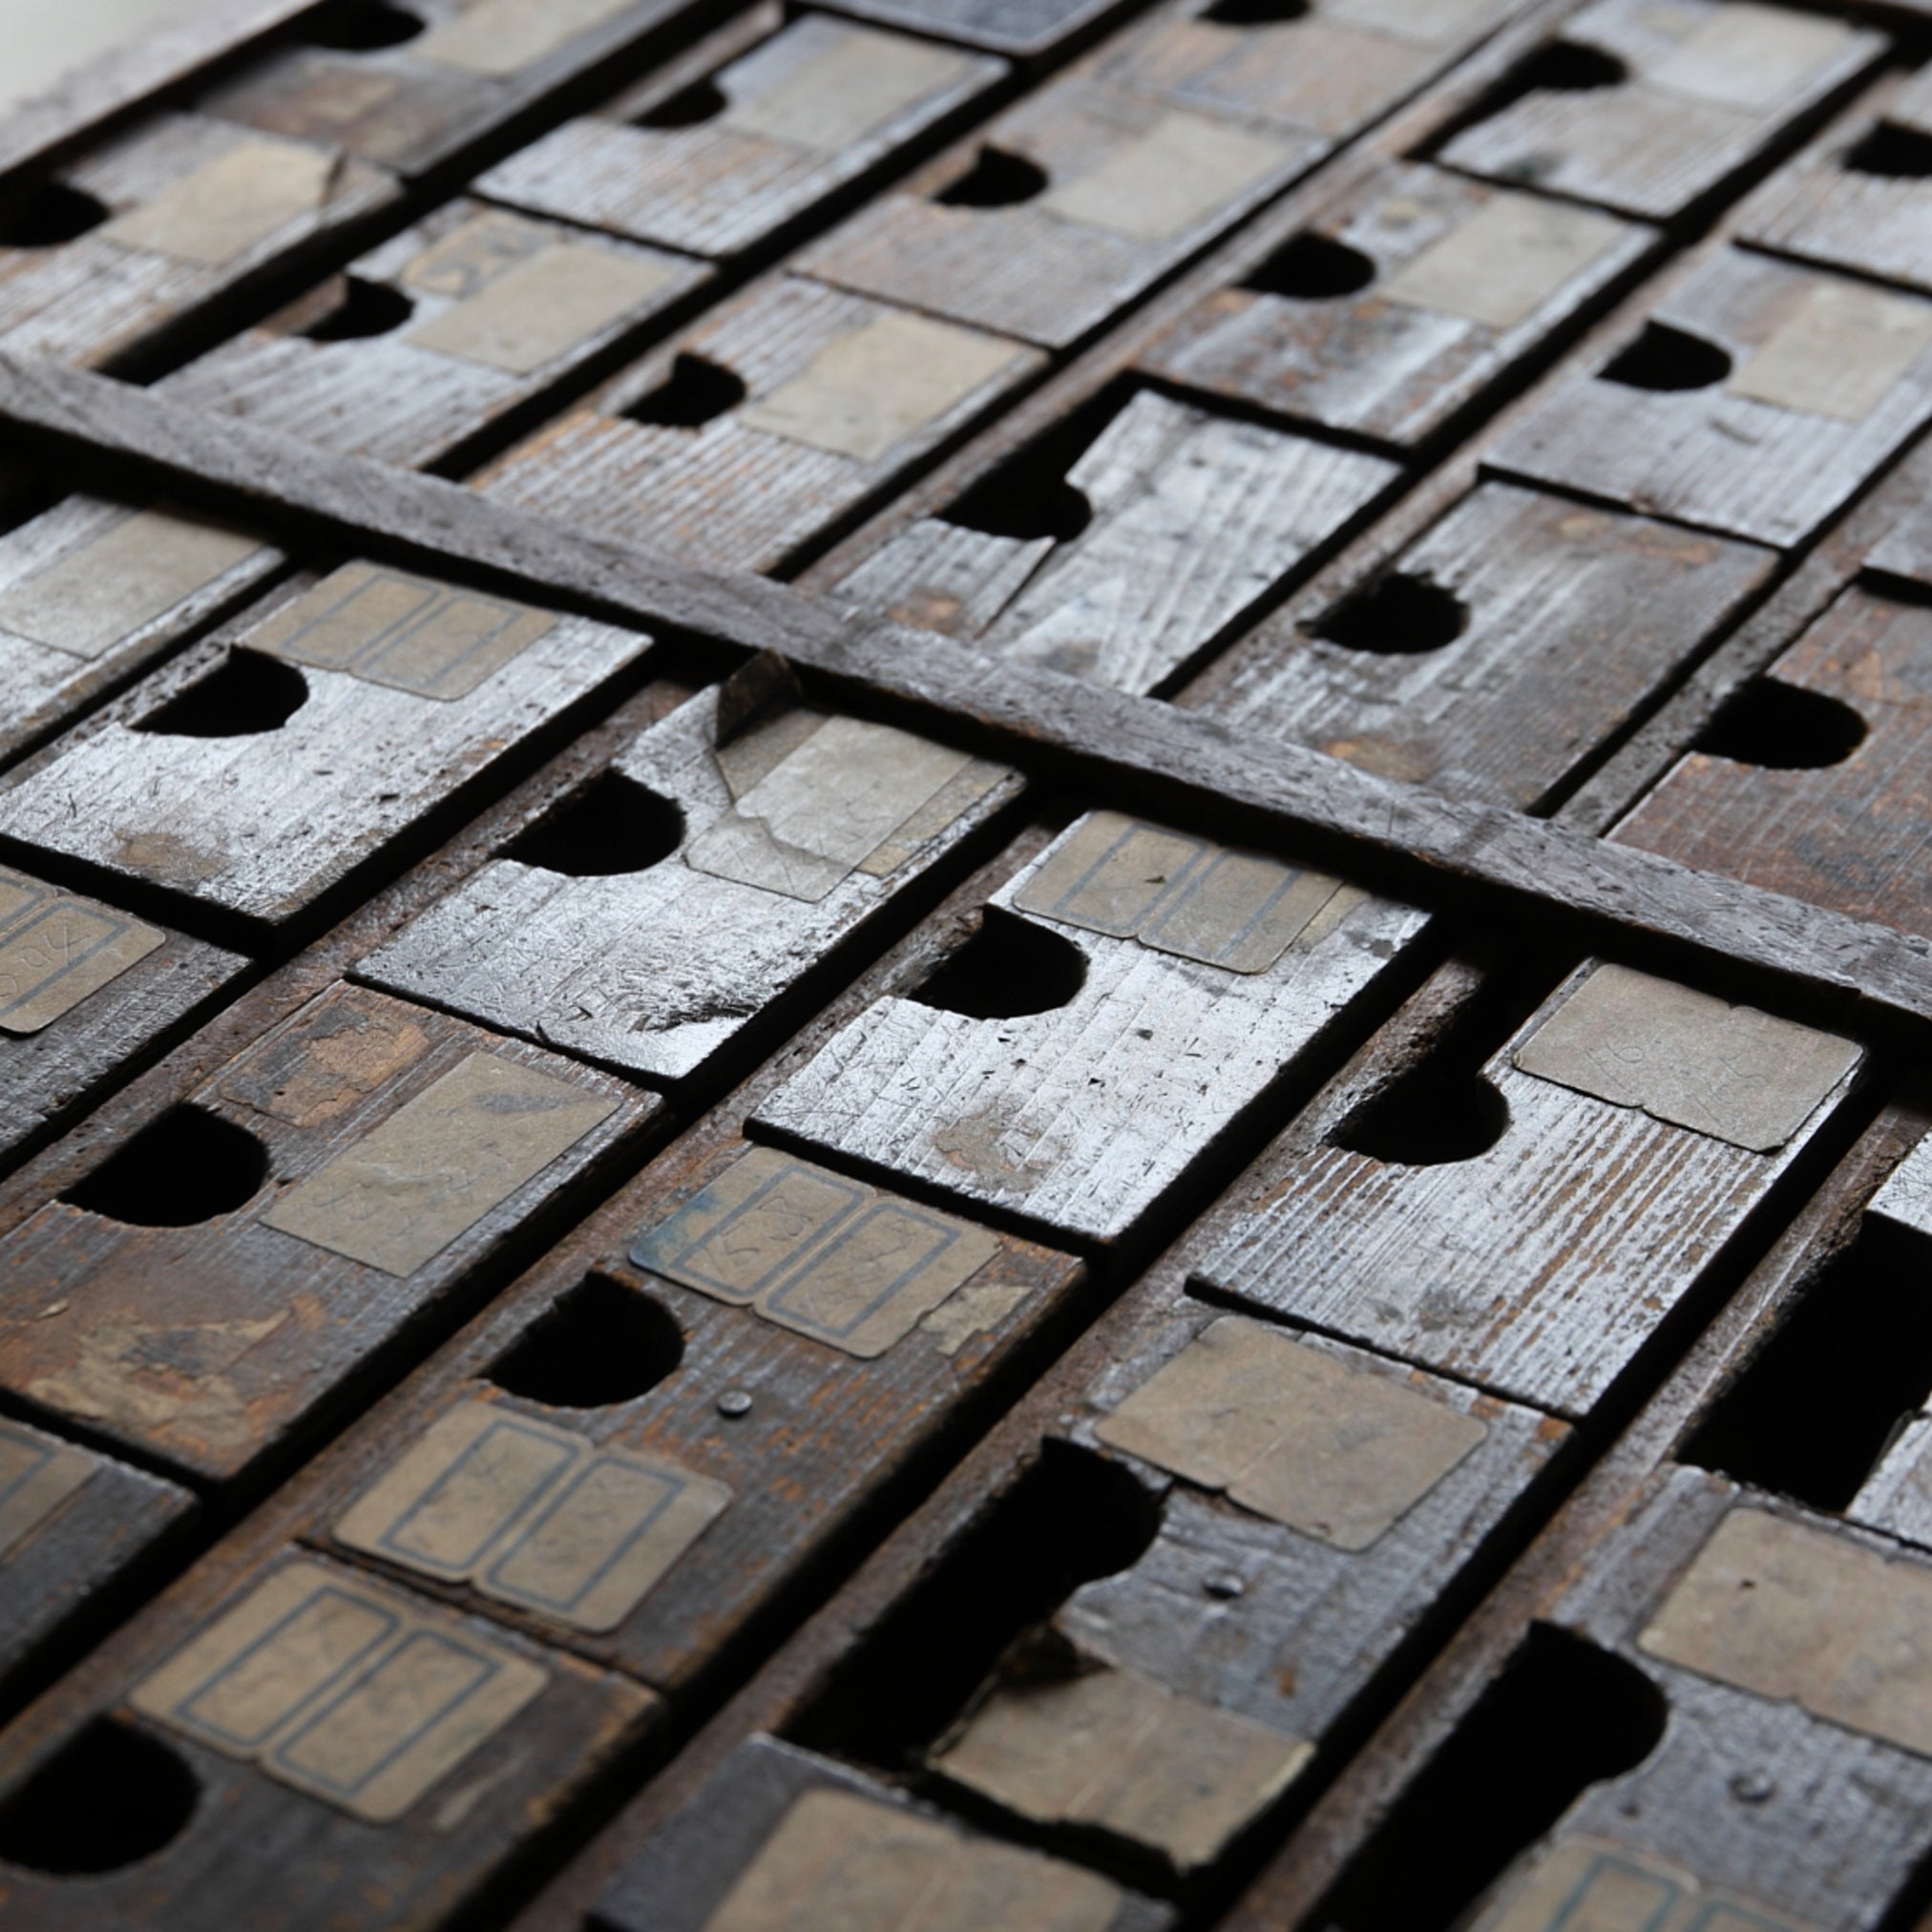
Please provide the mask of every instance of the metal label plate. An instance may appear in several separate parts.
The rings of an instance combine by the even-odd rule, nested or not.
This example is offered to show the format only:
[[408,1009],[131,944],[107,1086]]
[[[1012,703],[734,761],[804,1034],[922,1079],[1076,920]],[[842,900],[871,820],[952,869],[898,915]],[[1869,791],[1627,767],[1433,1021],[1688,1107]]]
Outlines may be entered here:
[[722,1301],[753,1308],[766,1319],[861,1358],[874,1358],[900,1340],[968,1281],[1000,1250],[997,1235],[768,1148],[750,1149],[674,1215],[640,1235],[628,1253],[632,1264]]
[[1730,1893],[1706,1886],[1691,1874],[1654,1857],[1584,1835],[1562,1838],[1531,1856],[1524,1868],[1504,1880],[1494,1902],[1473,1922],[1468,1932],[1812,1932],[1797,1921]]
[[163,619],[183,602],[262,551],[260,538],[184,511],[157,506],[134,513],[0,592],[0,630],[81,659],[94,660],[139,629]]
[[95,902],[73,895],[0,868],[0,1033],[26,1036],[42,1031],[161,946],[165,937],[159,931]]
[[1258,1321],[1228,1315],[1215,1321],[1096,1426],[1101,1440],[1209,1489],[1224,1491],[1235,1503],[1348,1551],[1367,1549],[1486,1438],[1488,1425],[1418,1391],[1306,1346]]
[[446,1583],[468,1583],[488,1597],[577,1629],[600,1633],[617,1628],[732,1500],[728,1486],[654,1459],[612,1448],[487,1401],[470,1401],[443,1416],[384,1473],[335,1526],[335,1541]]
[[1292,149],[1242,128],[1184,111],[1166,113],[1144,135],[1114,150],[1097,168],[1042,195],[1034,205],[1062,220],[1144,241],[1164,241],[1182,235],[1285,167],[1294,157]]
[[1123,1897],[1113,1885],[1092,1874],[1035,1853],[963,1834],[907,1810],[841,1792],[818,1790],[802,1795],[705,1923],[704,1932],[1106,1932],[1119,1911]]
[[1033,1821],[1094,1825],[1164,1851],[1183,1871],[1208,1861],[1294,1778],[1312,1754],[1312,1746],[1178,1694],[1128,1671],[1100,1667],[1058,1683],[1001,1683],[930,1760],[937,1771]]
[[304,664],[341,672],[429,699],[452,702],[468,694],[556,627],[554,616],[486,594],[445,585],[384,566],[354,562],[337,570],[275,615],[247,640],[249,645]]
[[101,1463],[95,1456],[17,1422],[0,1418],[0,1559],[30,1535],[94,1475]]
[[1464,222],[1404,265],[1377,292],[1388,301],[1472,321],[1495,329],[1507,329],[1524,322],[1631,232],[1623,222],[1592,209],[1501,191]]
[[824,42],[819,51],[787,67],[778,80],[732,94],[750,63],[741,63],[724,77],[729,104],[716,124],[745,135],[832,156],[888,124],[897,116],[970,77],[976,64],[967,55],[894,34],[808,16],[778,38]]
[[620,16],[635,4],[635,0],[476,0],[454,18],[441,24],[409,47],[410,56],[487,77],[508,77],[561,51],[576,38]]
[[288,223],[313,216],[326,203],[338,160],[329,150],[263,136],[250,136],[148,201],[102,226],[101,239],[209,267],[221,267],[264,242]]
[[877,462],[909,437],[949,413],[1028,352],[1018,344],[938,320],[906,313],[888,313],[832,339],[816,352],[802,372],[739,407],[734,417],[741,426],[867,463]]
[[1273,966],[1344,888],[1333,877],[1107,811],[1091,813],[1051,849],[1013,898],[1016,909],[1083,930],[1139,941],[1160,951],[1242,974],[1259,974]]
[[1856,422],[1869,417],[1932,343],[1932,304],[1904,295],[1848,284],[1823,283],[1813,288],[1725,385],[1729,393],[1799,412]]
[[696,871],[808,902],[820,902],[871,858],[975,763],[969,755],[891,727],[840,717],[827,718],[686,848],[686,862]]
[[1932,1570],[1902,1558],[1893,1559],[1830,1531],[1742,1506],[1728,1514],[1673,1587],[1638,1641],[1643,1651],[1768,1698],[1793,1701],[1816,1717],[1926,1756],[1932,1752]]
[[373,1823],[392,1822],[535,1699],[550,1681],[547,1670],[505,1647],[479,1637],[466,1623],[322,1563],[288,1562],[204,1628],[130,1694],[134,1710],[231,1757],[251,1762],[281,1781]]
[[286,1191],[262,1218],[262,1224],[395,1276],[408,1276],[422,1267],[617,1111],[619,1102],[515,1060],[474,1051],[316,1173]]
[[1774,107],[1804,87],[1855,45],[1856,33],[1845,23],[1805,15],[1788,8],[1753,4],[1753,0],[1729,0],[1688,33],[1663,60],[1644,74],[1648,85],[1700,100],[1754,112]]
[[591,242],[564,242],[514,219],[486,216],[465,224],[417,260],[404,279],[412,286],[457,295],[452,305],[407,328],[402,338],[423,348],[517,376],[532,374],[630,317],[643,315],[679,273],[669,261],[633,255]]
[[1862,1052],[1855,1043],[1619,966],[1600,965],[1529,1036],[1512,1058],[1519,1070],[1755,1152],[1772,1152],[1789,1143],[1858,1061]]

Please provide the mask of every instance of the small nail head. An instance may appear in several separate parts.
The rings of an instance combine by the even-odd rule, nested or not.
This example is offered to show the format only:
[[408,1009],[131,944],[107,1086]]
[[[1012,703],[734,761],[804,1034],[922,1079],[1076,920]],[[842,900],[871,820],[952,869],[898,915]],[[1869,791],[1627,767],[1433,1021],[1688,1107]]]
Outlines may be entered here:
[[716,1411],[723,1417],[735,1419],[746,1416],[753,1408],[753,1398],[747,1392],[741,1390],[729,1390],[717,1398]]

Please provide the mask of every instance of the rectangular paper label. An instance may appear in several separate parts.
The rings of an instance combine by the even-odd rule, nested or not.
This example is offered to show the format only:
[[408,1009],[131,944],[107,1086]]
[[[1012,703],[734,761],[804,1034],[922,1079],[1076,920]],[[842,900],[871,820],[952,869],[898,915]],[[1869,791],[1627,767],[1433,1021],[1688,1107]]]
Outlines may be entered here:
[[830,1789],[801,1795],[705,1923],[704,1932],[1106,1932],[1121,1910],[1122,1894],[1105,1880],[1038,1854],[964,1834],[909,1809]]
[[29,1036],[52,1024],[163,944],[165,935],[154,928],[92,901],[67,894],[0,869],[0,1033]]
[[357,563],[344,566],[277,613],[246,640],[250,645],[304,664],[342,672],[426,698],[448,702],[462,698],[556,627],[554,616],[492,596],[438,583],[384,566]]
[[144,626],[164,619],[183,602],[262,551],[261,539],[186,512],[156,507],[135,513],[0,592],[0,629],[81,659],[94,660]]
[[338,160],[329,150],[252,136],[153,199],[103,226],[98,232],[102,239],[210,267],[224,265],[264,242],[288,223],[314,215],[326,202]]
[[1013,898],[1018,910],[1115,937],[1134,936],[1153,949],[1247,975],[1270,969],[1343,888],[1334,878],[1110,812],[1088,814],[1044,856]]
[[862,1358],[875,1357],[906,1334],[998,1254],[999,1240],[986,1230],[832,1174],[773,1149],[750,1149],[673,1216],[640,1235],[629,1252],[634,1265],[724,1301],[754,1308],[767,1319]]
[[100,1465],[96,1457],[19,1423],[0,1418],[0,1560],[47,1520],[92,1478]]
[[1693,98],[1751,111],[1773,108],[1806,86],[1853,47],[1854,31],[1841,22],[1808,16],[1790,8],[1751,4],[1751,0],[1729,0],[1677,44],[1671,52],[1643,75],[1648,85]]
[[828,719],[687,847],[686,862],[697,871],[809,902],[822,901],[970,764],[970,756],[891,727],[834,716]]
[[473,295],[407,329],[404,337],[418,346],[515,375],[528,375],[593,340],[627,317],[640,319],[677,273],[667,261],[641,258],[591,242],[551,244],[505,268]]
[[1619,966],[1600,965],[1533,1032],[1514,1055],[1514,1065],[1524,1072],[1751,1150],[1768,1153],[1789,1143],[1861,1057],[1855,1043]]
[[576,38],[620,16],[635,5],[637,0],[479,0],[409,47],[409,55],[485,76],[507,77],[561,51]]
[[1810,1932],[1798,1922],[1736,1896],[1707,1886],[1692,1875],[1649,1855],[1581,1835],[1564,1838],[1531,1856],[1526,1869],[1504,1880],[1495,1902],[1476,1919],[1468,1932]]
[[1042,195],[1035,205],[1066,220],[1141,240],[1161,241],[1180,236],[1276,174],[1292,158],[1293,150],[1240,128],[1185,112],[1169,112],[1144,135],[1114,151],[1095,169]]
[[1774,1700],[1793,1700],[1813,1715],[1926,1756],[1932,1750],[1932,1570],[1902,1558],[1892,1558],[1843,1536],[1754,1508],[1732,1509],[1670,1593],[1638,1643],[1643,1651]]
[[490,1054],[473,1052],[349,1148],[285,1193],[262,1218],[262,1224],[396,1276],[408,1276],[420,1269],[613,1114],[619,1102],[536,1068]]
[[1036,1822],[1093,1824],[1162,1850],[1183,1871],[1208,1861],[1291,1782],[1312,1754],[1311,1745],[1175,1693],[1129,1672],[1102,1668],[1056,1683],[998,1687],[930,1761],[937,1771]]
[[[923,100],[962,83],[972,72],[973,62],[963,54],[893,34],[808,16],[720,77],[729,104],[716,124],[743,134],[818,153],[837,155]],[[757,86],[753,73],[761,58],[803,42],[825,43],[806,59],[788,64],[774,82]]]
[[1100,1439],[1208,1488],[1222,1490],[1242,1506],[1348,1550],[1367,1549],[1487,1438],[1486,1423],[1373,1371],[1354,1367],[1246,1317],[1219,1318],[1097,1426]]
[[1727,392],[1796,411],[1859,422],[1870,416],[1932,343],[1932,304],[1912,297],[1847,284],[1820,283],[1726,383]]
[[1595,211],[1524,195],[1500,191],[1467,220],[1407,263],[1378,290],[1385,299],[1435,312],[1458,316],[1500,330],[1525,321],[1630,232],[1622,221]]
[[574,1628],[597,1632],[615,1629],[730,1502],[729,1487],[657,1460],[604,1446],[494,1403],[471,1400],[444,1415],[391,1466],[334,1528],[337,1542],[448,1583],[468,1582],[486,1596]]
[[739,425],[867,463],[878,461],[911,436],[951,412],[1025,354],[1018,344],[934,319],[890,312],[826,344],[800,373],[736,410]]
[[257,1763],[269,1775],[374,1823],[394,1820],[538,1695],[549,1680],[546,1670],[505,1647],[477,1637],[460,1620],[418,1606],[403,1596],[319,1563],[288,1562],[202,1629],[131,1693],[134,1710],[227,1755]]

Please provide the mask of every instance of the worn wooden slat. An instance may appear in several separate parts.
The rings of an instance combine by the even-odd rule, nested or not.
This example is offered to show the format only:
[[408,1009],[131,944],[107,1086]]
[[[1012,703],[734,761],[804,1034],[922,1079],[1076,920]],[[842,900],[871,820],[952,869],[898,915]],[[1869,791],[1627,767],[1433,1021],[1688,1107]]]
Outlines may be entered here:
[[1661,10],[1637,0],[1601,0],[1567,18],[1548,52],[1528,55],[1492,112],[1448,140],[1440,154],[1448,165],[1502,181],[1523,182],[1652,220],[1679,217],[1722,192],[1790,127],[1873,68],[1887,47],[1880,33],[1783,8],[1690,0]]
[[284,565],[281,553],[242,529],[164,502],[143,503],[74,494],[0,536],[0,761],[10,763],[99,699],[226,613]]
[[719,569],[771,570],[808,539],[887,487],[903,469],[983,414],[1040,367],[1040,354],[1016,341],[915,315],[789,275],[760,283],[615,379],[587,403],[520,443],[480,472],[475,487],[502,502],[543,509],[621,540],[653,544]]
[[1030,57],[1045,55],[1131,10],[1131,0],[839,0],[833,10],[1007,54]]
[[31,1683],[44,1647],[98,1597],[115,1590],[182,1531],[195,1515],[195,1500],[184,1488],[11,1419],[0,1418],[0,1683]]
[[1606,215],[1496,188],[1417,163],[1390,162],[1288,223],[1270,223],[1276,248],[1239,283],[1215,290],[1135,357],[1137,367],[1173,382],[1252,404],[1277,415],[1406,447],[1430,437],[1644,261],[1656,244],[1650,230]]
[[[987,950],[988,989],[954,997],[935,977],[930,997],[888,997],[845,1029],[757,1110],[756,1123],[798,1141],[1015,1214],[1064,1237],[1099,1245],[1124,1241],[1290,1066],[1343,1018],[1424,922],[1415,911],[1278,860],[1250,860],[1206,842],[1112,814],[1087,815],[990,897],[976,945]],[[1237,967],[1208,962],[1235,954],[1280,917],[1272,941]]]
[[[645,733],[561,807],[540,850],[525,843],[475,872],[357,968],[361,977],[660,1083],[682,1082],[715,1060],[765,1012],[858,941],[898,895],[956,851],[1019,794],[1014,774],[892,730],[785,706],[748,734],[719,744],[719,696],[706,693]],[[634,852],[590,861],[592,872],[574,872],[573,847],[625,811],[659,810],[668,819],[655,844],[640,825]],[[871,850],[845,850],[831,862],[784,848],[833,844],[844,824],[863,823],[867,789],[898,782],[902,789],[863,833]],[[758,833],[760,810],[786,812],[772,832]]]
[[431,1310],[459,1299],[526,1222],[608,1172],[617,1151],[659,1116],[659,1103],[600,1074],[369,991],[335,988],[281,1024],[49,1200],[46,1162],[16,1179],[12,1198],[36,1208],[11,1229],[0,1334],[0,1376],[18,1396],[210,1481],[227,1480],[288,1450],[322,1419],[332,1396]]
[[[1441,1089],[1401,1087],[1416,1042],[1448,1024],[1456,1010],[1458,972],[1418,996],[1409,1021],[1371,1044],[1241,1181],[1224,1236],[1196,1270],[1219,1296],[1316,1327],[1565,1416],[1582,1417],[1605,1398],[1677,1310],[1693,1299],[1715,1261],[1852,1091],[1858,1052],[1847,1043],[1811,1036],[1828,1062],[1803,1096],[1811,1107],[1774,1145],[1741,1146],[1708,1121],[1692,1127],[1638,1102],[1580,1088],[1522,1064],[1539,1035],[1589,982],[1571,979],[1495,1050],[1461,1070],[1444,1060]],[[1797,1049],[1769,1038],[1752,1046],[1762,1018],[1714,1002],[1699,1020],[1712,1092],[1749,1096]],[[1626,1017],[1596,1048],[1605,1060],[1657,1061],[1689,1049],[1646,1038]],[[1655,1008],[1675,990],[1652,980],[1643,998]],[[1402,1119],[1422,1147],[1412,1153],[1399,1131]],[[1392,1124],[1372,1125],[1378,1097]]]
[[214,413],[242,418],[328,448],[416,467],[433,464],[627,340],[703,286],[706,272],[688,261],[615,239],[601,240],[459,197],[277,314],[163,379],[159,391]]
[[22,183],[0,197],[22,241],[0,244],[0,339],[17,350],[90,365],[110,364],[139,349],[193,310],[325,245],[330,238],[394,201],[397,187],[387,172],[349,158],[322,132],[312,140],[249,133],[201,114],[165,114],[62,166],[44,180]]
[[[740,1912],[749,1909],[740,1882],[756,1872],[756,1900],[767,1911],[852,1912],[896,1903],[898,1889],[864,1854],[888,1841],[958,1911],[998,1912],[1004,1932],[1051,1932],[1075,1923],[1093,1932],[1162,1932],[1175,1922],[1171,1911],[1089,1874],[970,1837],[892,1786],[766,1736],[749,1738],[685,1809],[644,1844],[597,1900],[597,1921],[618,1932],[704,1932],[729,1899]],[[788,1824],[791,1835],[775,1854],[772,1842]],[[774,1928],[785,1921],[769,1916],[762,1923]]]
[[490,169],[475,183],[475,193],[494,202],[711,258],[731,258],[768,241],[835,194],[859,185],[902,148],[954,116],[1004,77],[1007,64],[814,13],[782,23],[774,9],[764,12],[755,43],[746,51],[743,28],[720,35],[732,56],[708,70],[682,65],[682,86],[670,94],[657,77],[590,116],[572,119]]
[[126,880],[149,883],[271,928],[300,917],[430,812],[460,794],[519,742],[554,724],[639,659],[648,641],[637,635],[378,567],[347,565],[325,578],[304,577],[160,672],[16,771],[0,799],[0,833],[30,849],[62,853]]
[[1002,662],[903,627],[856,621],[833,603],[748,577],[711,574],[483,500],[467,489],[349,458],[320,458],[287,439],[231,424],[211,434],[198,414],[85,373],[0,355],[0,414],[19,424],[177,472],[191,471],[248,504],[278,503],[393,544],[505,572],[559,594],[754,648],[770,648],[844,682],[877,689],[925,714],[945,713],[1018,759],[1059,752],[1084,761],[1088,769],[1220,823],[1230,809],[1288,829],[1308,829],[1540,905],[1616,925],[1636,939],[1658,938],[1861,997],[1880,1007],[1932,1017],[1932,975],[1919,947],[1891,930],[1843,918],[1512,812],[1432,796],[1287,745],[1259,755],[1221,724],[1052,674]]
[[1611,834],[1615,839],[1870,919],[1932,935],[1932,910],[1923,880],[1924,690],[1932,674],[1932,608],[1852,587],[1721,714],[1711,729],[1711,748],[1690,750]]
[[[1397,475],[1393,466],[1372,456],[1281,434],[1142,390],[1132,395],[1064,473],[1064,504],[1052,504],[1039,532],[1005,533],[974,529],[972,511],[912,524],[827,587],[841,599],[890,618],[972,641],[998,654],[1132,692],[1149,692],[1168,683],[1382,496]],[[1047,455],[1022,451],[1007,460],[998,480],[1043,494]]]
[[1307,746],[1383,776],[1534,809],[1769,579],[1774,559],[1762,549],[1488,481],[1468,492],[1424,533],[1369,573],[1352,574],[1345,559],[1233,647],[1202,696],[1185,699],[1235,727]]
[[1926,212],[1932,201],[1924,169],[1932,154],[1932,74],[1891,76],[1871,91],[1792,161],[1763,183],[1733,217],[1735,233],[1751,245],[1800,260],[1932,291],[1932,246],[1926,240]]
[[[226,1544],[0,1736],[0,1827],[16,1835],[4,1881],[9,1921],[28,1927],[68,1926],[75,1917],[186,1932],[261,1928],[417,1927],[435,1923],[482,1896],[546,1825],[659,1722],[658,1704],[640,1688],[556,1652],[245,1532]],[[76,1788],[102,1824],[91,1838],[70,1810]],[[62,1869],[78,1842],[105,1868]],[[124,1814],[139,1821],[130,1833],[110,1823]]]
[[1807,541],[1922,424],[1932,408],[1932,303],[1722,246],[1667,280],[1640,333],[1600,368],[1554,377],[1537,408],[1487,454],[1489,468],[1761,542],[1792,547]]
[[326,138],[352,154],[412,178],[457,163],[467,149],[580,74],[623,56],[685,17],[708,10],[697,0],[415,0],[410,12],[425,31],[388,45],[353,49],[304,43],[300,30],[265,49],[202,96],[204,111],[231,121],[301,138]]

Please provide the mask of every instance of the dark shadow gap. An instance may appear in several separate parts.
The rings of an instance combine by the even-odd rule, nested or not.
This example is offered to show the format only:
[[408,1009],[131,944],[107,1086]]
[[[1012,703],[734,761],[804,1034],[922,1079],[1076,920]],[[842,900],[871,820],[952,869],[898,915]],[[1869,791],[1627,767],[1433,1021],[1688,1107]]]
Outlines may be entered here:
[[0,1803],[0,1860],[56,1877],[79,1877],[120,1870],[158,1852],[175,1839],[190,1821],[200,1797],[200,1782],[184,1758],[172,1746],[118,1719],[97,1716],[58,1748]]
[[242,1208],[255,1196],[269,1176],[266,1147],[248,1131],[198,1106],[184,1103],[174,1105],[146,1125],[60,1198],[73,1207],[129,1226],[183,1227],[203,1223]]
[[58,181],[32,182],[0,196],[0,246],[24,249],[52,248],[79,238],[108,220],[111,210],[94,196]]
[[1051,930],[999,907],[988,906],[979,910],[977,930],[909,995],[916,1003],[976,1018],[1007,1018],[1061,1008],[1072,1002],[1085,982],[1086,956],[1075,942]]
[[607,769],[562,799],[500,850],[500,856],[572,877],[598,877],[641,872],[674,855],[684,842],[685,816],[676,804],[617,771]]
[[1647,1757],[1662,1738],[1669,1709],[1659,1687],[1628,1661],[1552,1626],[1537,1624],[1441,1748],[1408,1787],[1309,1921],[1328,1932],[1450,1932],[1466,1909],[1515,1859],[1546,1833],[1589,1786],[1630,1771]]
[[341,291],[337,300],[322,315],[300,331],[300,339],[320,343],[371,339],[389,334],[405,326],[415,312],[413,299],[391,285],[346,274],[341,278]]
[[1388,569],[1351,591],[1312,622],[1312,636],[1355,650],[1381,656],[1418,656],[1446,647],[1463,634],[1469,621],[1470,610],[1460,598],[1424,576]]
[[579,1409],[604,1407],[634,1400],[670,1377],[683,1357],[684,1334],[670,1312],[650,1296],[597,1272],[590,1272],[551,1305],[488,1369],[489,1379],[509,1394],[551,1407]]
[[425,20],[413,11],[378,0],[339,0],[302,19],[297,31],[310,45],[341,52],[371,52],[407,43],[425,32]]
[[256,735],[280,729],[308,699],[308,684],[300,670],[281,659],[237,647],[217,666],[130,725],[135,732],[202,738],[221,738]]
[[1919,179],[1932,177],[1932,136],[1882,118],[1842,155],[1839,166],[1845,171],[1881,178]]
[[1021,204],[1039,197],[1048,186],[1048,175],[1033,161],[1012,152],[982,144],[971,168],[932,198],[939,205],[988,209]]
[[726,96],[714,80],[707,78],[699,80],[678,90],[633,117],[632,125],[648,130],[674,130],[704,124],[722,115],[728,105]]
[[745,401],[748,390],[740,377],[721,365],[692,353],[679,352],[664,378],[620,411],[626,419],[645,426],[694,430],[726,414]]
[[1020,1634],[1048,1618],[1079,1586],[1130,1567],[1151,1544],[1160,1525],[1160,1503],[1124,1465],[1071,1443],[1050,1438],[1012,1484],[986,1504],[977,1518],[840,1664],[787,1730],[796,1744],[891,1771],[914,1767]]
[[1720,346],[1665,324],[1647,321],[1638,336],[1599,369],[1597,379],[1630,388],[1656,392],[1679,392],[1712,387],[1728,379],[1732,368],[1732,356]]
[[1867,723],[1856,709],[1834,697],[1762,676],[1746,684],[1723,705],[1695,743],[1698,751],[1747,765],[1774,769],[1825,768],[1844,762],[1867,737]]
[[1932,1398],[1932,1296],[1926,1295],[1927,1244],[1923,1238],[1877,1218],[1865,1217],[1855,1239],[1824,1266],[1774,1334],[1728,1384],[1680,1451],[1682,1460],[1827,1512],[1848,1507],[1882,1455],[1896,1427]]
[[1367,254],[1341,242],[1309,231],[1302,231],[1275,248],[1245,277],[1240,285],[1247,290],[1299,300],[1334,300],[1360,292],[1376,280],[1377,265]]

